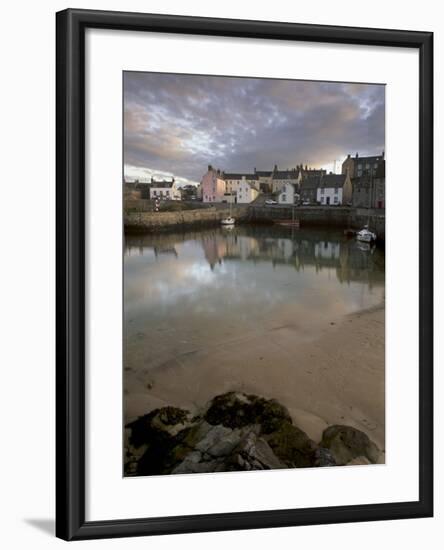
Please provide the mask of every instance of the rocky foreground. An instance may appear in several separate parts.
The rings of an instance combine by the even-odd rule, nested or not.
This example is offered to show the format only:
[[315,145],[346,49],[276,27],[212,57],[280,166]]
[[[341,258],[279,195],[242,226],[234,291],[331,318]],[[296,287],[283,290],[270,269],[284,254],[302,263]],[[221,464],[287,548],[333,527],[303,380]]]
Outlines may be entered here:
[[187,410],[169,406],[157,409],[139,418],[126,426],[125,463],[125,476],[174,474],[314,467],[377,463],[381,452],[365,433],[350,426],[334,425],[324,430],[321,441],[317,443],[310,439],[305,432],[294,425],[288,410],[277,401],[243,393],[230,392],[213,398],[200,414],[194,416]]

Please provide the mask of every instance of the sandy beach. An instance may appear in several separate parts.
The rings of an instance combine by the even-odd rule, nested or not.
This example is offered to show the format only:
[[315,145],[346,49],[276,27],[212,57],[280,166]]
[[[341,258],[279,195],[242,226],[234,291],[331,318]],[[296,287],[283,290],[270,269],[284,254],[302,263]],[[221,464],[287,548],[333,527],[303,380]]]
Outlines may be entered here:
[[384,394],[385,372],[384,304],[367,310],[328,318],[308,330],[305,338],[300,327],[290,321],[246,331],[236,337],[229,335],[222,341],[208,333],[206,349],[189,349],[180,354],[170,351],[155,368],[137,369],[128,362],[125,371],[125,422],[129,422],[155,408],[170,405],[186,408],[194,412],[215,395],[230,391],[241,391],[276,399],[288,408],[295,424],[303,430],[316,442],[320,441],[322,432],[330,424],[346,424],[359,429],[366,433],[381,449],[385,448],[385,417]]

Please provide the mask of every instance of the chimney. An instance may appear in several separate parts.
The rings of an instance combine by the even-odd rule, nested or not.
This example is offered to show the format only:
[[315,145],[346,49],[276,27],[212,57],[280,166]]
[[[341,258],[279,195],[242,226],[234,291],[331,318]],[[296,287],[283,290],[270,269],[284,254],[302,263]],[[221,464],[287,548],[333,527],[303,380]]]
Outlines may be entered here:
[[356,158],[360,157],[359,156],[357,151],[355,157]]
[[212,166],[210,163],[208,166],[208,171],[212,171]]

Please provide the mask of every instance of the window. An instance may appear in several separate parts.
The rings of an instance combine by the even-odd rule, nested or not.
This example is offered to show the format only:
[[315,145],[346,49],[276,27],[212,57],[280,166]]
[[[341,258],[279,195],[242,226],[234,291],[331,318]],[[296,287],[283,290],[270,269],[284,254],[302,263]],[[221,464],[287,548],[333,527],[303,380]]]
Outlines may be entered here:
[[362,168],[362,164],[358,164],[358,170],[361,170]]
[[334,198],[334,203],[337,204],[338,204],[338,198],[336,195]]
[[338,194],[338,188],[335,188],[335,194]]
[[359,178],[362,174],[362,171],[360,170],[358,170],[358,174],[357,174]]
[[324,194],[325,190],[324,188],[321,188],[321,194]]
[[286,202],[286,194],[283,194],[282,197],[282,201],[285,202]]

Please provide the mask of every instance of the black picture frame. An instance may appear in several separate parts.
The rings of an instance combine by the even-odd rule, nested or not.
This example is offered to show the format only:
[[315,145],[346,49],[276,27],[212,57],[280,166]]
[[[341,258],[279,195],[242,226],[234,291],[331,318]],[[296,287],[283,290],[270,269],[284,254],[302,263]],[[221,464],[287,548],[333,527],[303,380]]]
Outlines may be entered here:
[[[69,9],[56,14],[56,100],[56,252],[56,512],[56,536],[70,540],[274,527],[426,517],[433,516],[433,33],[392,30],[253,21]],[[280,510],[100,521],[85,521],[85,31],[89,28],[159,32],[216,36],[366,45],[417,49],[419,53],[419,185],[419,261],[420,265],[419,282],[419,501]]]

